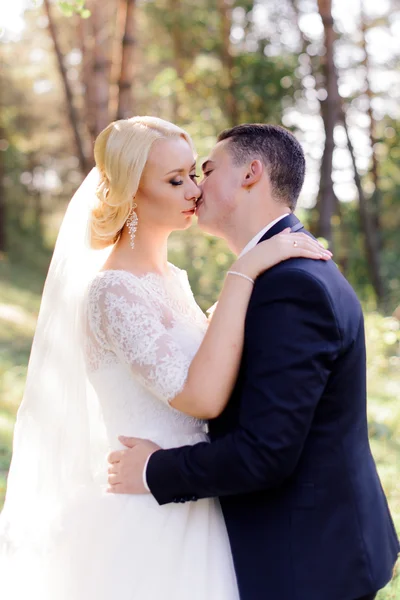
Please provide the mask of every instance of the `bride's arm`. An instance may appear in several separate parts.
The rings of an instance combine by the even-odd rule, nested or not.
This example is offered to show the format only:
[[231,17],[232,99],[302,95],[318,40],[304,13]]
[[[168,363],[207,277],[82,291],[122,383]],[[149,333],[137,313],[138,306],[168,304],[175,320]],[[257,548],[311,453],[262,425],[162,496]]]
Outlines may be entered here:
[[312,238],[303,233],[293,234],[287,230],[260,244],[233,264],[231,270],[244,275],[250,279],[232,274],[227,275],[217,306],[203,341],[189,368],[187,379],[182,391],[169,402],[171,406],[192,416],[205,419],[215,418],[223,411],[231,394],[237,375],[243,347],[245,317],[253,286],[252,280],[266,270],[280,262],[292,257],[306,257],[316,259],[329,259],[330,255]]

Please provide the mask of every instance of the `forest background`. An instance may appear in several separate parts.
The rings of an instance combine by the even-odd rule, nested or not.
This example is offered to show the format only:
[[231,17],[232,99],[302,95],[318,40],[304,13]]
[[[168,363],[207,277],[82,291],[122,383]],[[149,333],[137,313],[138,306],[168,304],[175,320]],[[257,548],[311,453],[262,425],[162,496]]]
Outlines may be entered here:
[[[57,231],[68,201],[93,164],[92,147],[97,133],[112,120],[140,114],[156,115],[182,125],[194,138],[200,161],[209,153],[220,130],[241,122],[266,122],[282,124],[293,131],[307,152],[307,175],[297,214],[332,249],[336,263],[358,292],[365,311],[368,347],[368,413],[372,448],[397,526],[400,533],[400,182],[400,46],[400,6],[398,0],[107,0],[14,0],[10,3],[0,4],[1,113],[0,118],[0,507],[4,497],[16,411],[22,398],[28,358],[44,281]],[[170,238],[170,260],[187,270],[196,298],[204,311],[215,302],[226,270],[233,258],[224,242],[203,234],[196,226]],[[400,576],[396,570],[394,580],[379,596],[379,600],[400,597]]]

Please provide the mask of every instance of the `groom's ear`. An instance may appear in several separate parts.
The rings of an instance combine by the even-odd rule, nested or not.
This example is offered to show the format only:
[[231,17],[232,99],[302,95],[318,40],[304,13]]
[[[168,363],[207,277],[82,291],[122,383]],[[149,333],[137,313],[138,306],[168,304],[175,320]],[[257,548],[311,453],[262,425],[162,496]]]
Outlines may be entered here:
[[261,179],[263,173],[264,167],[261,161],[256,159],[249,164],[247,169],[245,172],[244,177],[242,183],[242,187],[249,189]]

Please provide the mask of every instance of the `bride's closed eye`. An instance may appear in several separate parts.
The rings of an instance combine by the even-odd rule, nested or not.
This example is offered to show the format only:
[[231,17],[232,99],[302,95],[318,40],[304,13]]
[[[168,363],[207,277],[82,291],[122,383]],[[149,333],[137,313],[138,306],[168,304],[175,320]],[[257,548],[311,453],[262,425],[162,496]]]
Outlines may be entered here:
[[[183,180],[172,180],[170,181],[171,185],[175,186],[179,186],[183,184],[184,183]],[[196,174],[191,174],[190,177],[191,180],[194,181],[200,176]]]

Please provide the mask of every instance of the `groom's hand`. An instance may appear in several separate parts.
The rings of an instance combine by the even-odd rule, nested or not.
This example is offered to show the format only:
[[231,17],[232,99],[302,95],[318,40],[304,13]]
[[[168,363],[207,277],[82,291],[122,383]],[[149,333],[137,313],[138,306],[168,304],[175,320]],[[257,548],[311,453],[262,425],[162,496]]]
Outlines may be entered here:
[[149,457],[156,451],[161,448],[149,440],[144,439],[120,436],[119,440],[128,450],[116,451],[111,452],[108,457],[109,466],[108,471],[108,485],[107,492],[119,494],[143,494],[148,492],[144,484],[143,477],[144,468]]

